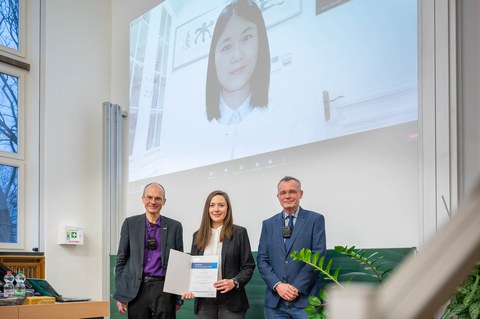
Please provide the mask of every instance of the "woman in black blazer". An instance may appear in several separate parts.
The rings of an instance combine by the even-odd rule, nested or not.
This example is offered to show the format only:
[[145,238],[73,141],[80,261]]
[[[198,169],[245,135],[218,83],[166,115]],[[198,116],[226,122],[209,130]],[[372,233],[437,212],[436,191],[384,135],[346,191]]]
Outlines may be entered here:
[[[217,290],[217,298],[195,298],[194,311],[199,319],[244,319],[249,305],[245,290],[245,286],[252,277],[255,265],[246,228],[233,224],[231,203],[227,193],[218,190],[209,194],[206,200],[202,217],[200,228],[194,233],[191,251],[192,255],[220,255],[219,272],[219,279],[214,285]],[[186,293],[182,295],[182,299],[190,299],[195,297],[192,293]]]

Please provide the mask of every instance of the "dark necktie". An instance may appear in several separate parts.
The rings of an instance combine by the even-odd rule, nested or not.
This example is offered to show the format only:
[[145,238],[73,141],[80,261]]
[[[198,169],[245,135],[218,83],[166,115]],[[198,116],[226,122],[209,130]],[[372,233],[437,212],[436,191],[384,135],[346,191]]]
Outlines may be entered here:
[[293,221],[294,217],[293,215],[288,215],[287,217],[288,221],[288,225],[287,226],[290,230],[290,237],[285,239],[285,248],[287,249],[289,243],[291,238],[292,238],[293,231],[294,227]]

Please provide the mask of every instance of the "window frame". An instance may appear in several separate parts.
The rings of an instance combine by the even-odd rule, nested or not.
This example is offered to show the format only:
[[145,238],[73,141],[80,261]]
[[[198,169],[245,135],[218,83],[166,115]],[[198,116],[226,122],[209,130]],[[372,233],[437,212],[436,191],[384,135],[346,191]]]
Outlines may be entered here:
[[18,176],[17,177],[18,188],[17,201],[17,243],[12,243],[0,242],[0,249],[13,249],[20,250],[25,249],[25,183],[25,165],[23,161],[19,161],[14,159],[4,157],[0,157],[0,165],[9,165],[7,166],[17,167]]
[[0,72],[18,78],[18,103],[17,108],[18,116],[17,121],[18,121],[17,144],[17,153],[0,151],[0,158],[10,158],[23,161],[25,160],[25,118],[25,101],[26,86],[25,71],[0,63]]
[[17,168],[17,226],[16,224],[17,239],[16,243],[0,242],[0,249],[5,250],[25,250],[26,240],[26,233],[29,228],[26,222],[26,194],[27,190],[26,175],[27,164],[26,153],[26,137],[28,133],[26,123],[27,118],[26,113],[27,89],[27,76],[29,72],[29,65],[25,63],[27,51],[26,45],[27,39],[26,29],[27,27],[26,23],[27,9],[25,0],[19,0],[19,49],[17,50],[1,45],[0,46],[0,54],[2,57],[2,63],[0,63],[0,72],[18,79],[17,96],[17,126],[17,152],[12,152],[0,151],[0,165],[12,166]]
[[10,48],[0,44],[0,50],[7,53],[24,59],[26,58],[26,5],[25,0],[19,0],[19,49],[17,50]]

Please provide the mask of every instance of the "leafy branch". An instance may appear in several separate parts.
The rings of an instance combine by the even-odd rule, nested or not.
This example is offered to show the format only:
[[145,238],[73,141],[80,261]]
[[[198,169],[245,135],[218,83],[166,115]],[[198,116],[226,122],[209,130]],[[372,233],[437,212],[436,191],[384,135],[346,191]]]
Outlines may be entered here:
[[319,296],[310,296],[308,297],[309,305],[305,307],[304,311],[309,315],[308,319],[323,319],[327,318],[327,312],[325,306],[327,305],[324,303],[322,303],[322,300],[327,300],[327,294],[326,290],[321,289],[319,293]]
[[[369,273],[374,272],[371,276],[375,278],[380,282],[384,279],[386,275],[390,273],[392,269],[381,270],[388,263],[383,261],[383,257],[378,255],[378,252],[375,252],[366,257],[367,251],[359,249],[355,250],[355,246],[350,247],[346,246],[336,246],[335,251],[341,254],[343,254],[364,265],[364,270]],[[301,261],[313,267],[318,271],[323,274],[325,280],[333,281],[338,287],[344,288],[343,287],[338,278],[342,267],[338,267],[334,271],[331,267],[334,259],[331,259],[327,262],[325,262],[325,257],[321,256],[317,253],[312,254],[312,251],[304,248],[298,252],[297,251],[293,251],[290,256],[294,261]],[[305,308],[305,312],[309,315],[308,319],[323,319],[327,318],[326,303],[321,302],[327,300],[327,293],[325,290],[321,290],[318,296],[308,296],[309,305]],[[352,280],[352,277],[345,281],[348,283]]]
[[331,266],[334,259],[330,259],[325,265],[325,256],[320,256],[318,252],[312,255],[312,250],[303,248],[299,252],[293,251],[290,256],[294,261],[300,261],[305,263],[313,267],[324,275],[326,280],[332,281],[339,286],[343,288],[343,286],[338,280],[338,276],[342,267],[337,268],[333,274],[331,274]]
[[376,278],[381,283],[385,278],[393,269],[391,268],[384,270],[380,269],[388,263],[382,261],[383,257],[378,255],[378,252],[374,252],[367,257],[367,250],[361,249],[355,250],[355,246],[350,247],[346,246],[335,246],[335,251],[342,254],[346,255],[362,264],[366,266],[364,269],[368,271],[372,271],[373,273],[372,277]]

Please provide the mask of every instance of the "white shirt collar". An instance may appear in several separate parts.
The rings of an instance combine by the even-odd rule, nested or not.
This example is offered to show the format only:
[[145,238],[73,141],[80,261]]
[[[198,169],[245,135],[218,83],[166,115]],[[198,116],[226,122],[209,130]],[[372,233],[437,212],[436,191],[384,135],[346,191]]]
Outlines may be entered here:
[[[298,207],[294,214],[291,215],[295,217],[293,218],[297,218],[298,216],[299,211],[300,207]],[[283,214],[284,221],[286,219],[288,215],[285,211],[284,209]]]
[[237,114],[235,115],[240,117],[239,121],[241,121],[253,110],[253,106],[251,104],[251,95],[249,95],[236,110],[231,109],[225,102],[220,95],[220,101],[219,106],[220,114],[219,123],[226,125],[230,125],[230,122],[235,113]]

